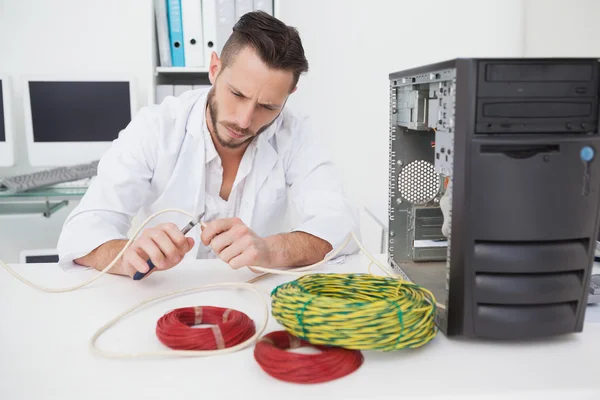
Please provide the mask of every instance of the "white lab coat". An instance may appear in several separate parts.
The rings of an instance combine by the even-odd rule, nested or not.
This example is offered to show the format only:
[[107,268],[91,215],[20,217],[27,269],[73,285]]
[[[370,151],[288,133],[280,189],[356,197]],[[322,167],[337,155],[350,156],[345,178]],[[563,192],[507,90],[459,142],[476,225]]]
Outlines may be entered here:
[[[169,97],[160,104],[143,108],[120,134],[100,161],[97,176],[80,202],[66,220],[57,245],[61,264],[71,264],[72,260],[87,254],[101,244],[113,239],[127,239],[131,231],[131,220],[136,217],[140,224],[155,212],[168,208],[182,209],[194,215],[201,213],[205,207],[205,145],[200,121],[204,120],[207,89],[188,91],[178,97]],[[358,211],[346,199],[335,170],[318,139],[318,133],[308,126],[306,119],[296,116],[286,107],[274,123],[265,131],[259,135],[253,165],[246,182],[239,216],[244,223],[262,237],[286,231],[285,227],[281,226],[290,196],[298,211],[301,221],[292,230],[308,232],[329,242],[336,251],[352,229],[359,237]],[[164,213],[150,222],[147,227],[164,222],[173,222],[181,228],[191,219],[179,213]],[[187,234],[195,239],[195,247],[187,253],[186,258],[196,257],[201,233],[198,225]],[[357,246],[351,241],[340,254],[348,254],[357,251]],[[192,111],[202,113],[202,118],[188,119]]]

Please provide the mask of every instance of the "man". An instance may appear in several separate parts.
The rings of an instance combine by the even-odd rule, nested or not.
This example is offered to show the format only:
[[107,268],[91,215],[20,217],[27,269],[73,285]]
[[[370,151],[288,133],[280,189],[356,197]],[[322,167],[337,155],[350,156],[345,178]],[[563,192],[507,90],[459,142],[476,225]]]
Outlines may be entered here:
[[[245,15],[237,22],[219,57],[213,52],[209,66],[210,90],[189,91],[178,97],[169,97],[161,104],[143,108],[121,133],[99,163],[98,175],[79,204],[67,219],[59,238],[58,249],[61,263],[74,263],[102,270],[107,266],[125,246],[133,217],[138,216],[141,222],[155,212],[169,208],[182,209],[197,216],[204,211],[205,228],[193,228],[186,237],[179,231],[191,218],[179,213],[164,213],[153,219],[139,235],[110,272],[128,276],[149,271],[147,260],[151,260],[159,271],[175,267],[184,257],[203,258],[219,257],[233,268],[257,266],[275,268],[308,265],[319,261],[340,245],[352,230],[358,235],[357,213],[345,197],[340,182],[315,133],[305,120],[284,107],[300,76],[309,69],[297,30],[262,12],[253,12]],[[302,221],[290,232],[279,224],[285,218],[288,189]],[[353,253],[357,248],[350,244],[341,254]]]

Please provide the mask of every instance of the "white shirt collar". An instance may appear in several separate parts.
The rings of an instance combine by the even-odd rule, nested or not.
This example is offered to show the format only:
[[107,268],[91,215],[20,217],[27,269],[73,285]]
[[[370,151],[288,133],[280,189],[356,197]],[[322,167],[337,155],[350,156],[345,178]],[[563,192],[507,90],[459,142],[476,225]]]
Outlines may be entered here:
[[209,130],[207,125],[206,118],[203,118],[203,122],[202,129],[204,138],[205,148],[205,163],[208,164],[213,160],[218,157],[218,154],[215,147]]

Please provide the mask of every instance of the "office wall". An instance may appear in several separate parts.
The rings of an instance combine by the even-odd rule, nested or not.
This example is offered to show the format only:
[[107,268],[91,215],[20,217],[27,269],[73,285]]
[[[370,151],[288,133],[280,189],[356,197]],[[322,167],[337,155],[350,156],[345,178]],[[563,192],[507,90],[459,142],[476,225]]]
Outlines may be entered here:
[[[0,176],[32,171],[27,159],[22,108],[22,86],[19,82],[23,76],[29,74],[114,73],[127,73],[136,76],[138,85],[137,92],[140,105],[146,105],[152,77],[152,5],[151,1],[127,0],[55,0],[51,1],[37,0],[0,0],[0,72],[10,75],[13,81],[13,119],[16,131],[16,166],[12,168],[0,168]],[[24,248],[41,248],[54,247],[63,222],[73,205],[67,209],[63,209],[49,219],[39,216],[0,217],[0,259],[12,262],[17,261],[19,251]]]
[[13,81],[14,122],[17,135],[16,167],[0,169],[1,175],[29,170],[25,143],[22,107],[23,102],[21,81],[24,76],[32,74],[82,74],[123,73],[130,74],[137,78],[138,87],[137,91],[138,99],[142,105],[147,105],[148,85],[152,77],[152,10],[150,2],[131,0],[55,0],[51,1],[35,0],[2,1],[0,7],[0,71],[9,75]]
[[600,2],[596,0],[571,0],[567,2],[563,0],[527,0],[525,4],[526,26],[525,33],[525,56],[534,57],[600,57],[600,26],[598,22],[600,17]]
[[[290,101],[290,105],[300,108],[311,116],[338,166],[349,195],[360,205],[370,205],[384,215],[387,202],[388,90],[387,74],[396,70],[459,56],[496,55],[520,55],[522,51],[522,4],[520,0],[493,0],[485,2],[470,0],[447,2],[442,0],[408,1],[280,0],[280,18],[300,30],[311,67],[309,74],[301,80],[299,90]],[[152,60],[151,3],[134,0],[62,1],[21,0],[2,3],[0,15],[0,55],[0,71],[8,73],[18,80],[23,74],[38,73],[124,72],[134,73],[138,79],[139,105],[144,105],[151,89]],[[10,233],[0,219],[0,241],[3,258],[13,261],[22,247],[53,247],[69,207],[47,220],[39,216],[18,217],[22,226],[30,226],[27,239]],[[27,163],[21,107],[14,107],[17,133],[17,167],[0,171],[0,175],[31,171]],[[365,223],[365,240],[373,249],[380,236]],[[18,106],[22,103],[21,86],[16,86],[12,99]]]
[[[281,18],[287,23],[297,27],[301,33],[311,70],[301,81],[289,104],[301,108],[312,116],[315,128],[322,134],[329,149],[342,174],[345,186],[350,196],[362,206],[367,205],[387,221],[388,169],[388,105],[389,101],[388,74],[395,71],[452,58],[474,56],[521,56],[523,51],[523,17],[522,0],[455,0],[451,1],[435,0],[408,1],[396,0],[365,1],[361,0],[281,0]],[[364,241],[368,242],[371,249],[376,247],[374,242],[379,240],[379,234],[371,223],[363,218]]]
[[[388,95],[388,74],[393,71],[460,56],[514,56],[548,54],[560,51],[566,55],[589,51],[598,55],[597,46],[591,37],[584,43],[577,41],[582,32],[588,32],[599,7],[594,0],[573,0],[568,5],[558,0],[420,0],[380,0],[376,1],[338,0],[279,0],[281,19],[300,30],[312,71],[300,80],[298,92],[293,95],[289,104],[311,115],[315,128],[319,130],[340,171],[349,195],[360,205],[368,205],[381,215],[386,215],[387,203]],[[93,1],[57,0],[51,2],[38,0],[0,1],[0,71],[19,79],[22,75],[34,73],[128,72],[137,76],[139,106],[145,105],[152,88],[152,10],[150,1],[128,0],[97,0]],[[20,225],[32,227],[16,235],[7,228],[6,219],[0,218],[0,257],[13,262],[22,246],[53,247],[69,208],[47,220],[40,216],[16,217]],[[23,128],[21,87],[17,85],[13,91],[14,117],[17,133],[17,167],[10,169],[0,169],[0,176],[32,170],[27,162]],[[369,229],[366,240],[375,243],[372,237],[379,239],[378,232]],[[573,3],[581,4],[586,12],[573,11]]]

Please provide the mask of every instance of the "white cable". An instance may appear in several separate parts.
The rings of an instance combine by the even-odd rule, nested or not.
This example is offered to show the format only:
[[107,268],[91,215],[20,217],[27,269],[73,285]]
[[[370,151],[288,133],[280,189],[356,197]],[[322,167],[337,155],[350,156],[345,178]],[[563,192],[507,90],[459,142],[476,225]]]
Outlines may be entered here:
[[[120,314],[98,329],[90,340],[89,345],[92,352],[99,355],[111,358],[124,358],[173,355],[178,356],[207,356],[234,352],[242,349],[255,342],[266,328],[268,321],[268,304],[251,283],[220,283],[200,286],[176,291],[145,300]],[[263,324],[252,337],[241,343],[232,347],[218,350],[205,350],[197,351],[179,350],[159,351],[140,353],[114,353],[101,350],[96,347],[96,341],[102,334],[124,317],[141,307],[151,302],[180,294],[209,289],[217,287],[243,288],[253,291],[263,302],[265,313],[265,319]],[[15,272],[7,265],[0,260],[0,264],[11,274],[24,283],[36,289],[51,293],[63,293],[79,289],[93,282],[112,268],[147,224],[158,215],[168,212],[179,212],[194,219],[192,214],[180,209],[166,209],[150,215],[136,231],[112,262],[94,277],[77,285],[64,288],[49,288],[38,285],[24,278]],[[267,273],[251,279],[247,282],[254,282],[269,274],[302,276],[304,272],[317,267],[327,262],[333,258],[353,239],[364,254],[376,265],[389,276],[394,276],[364,248],[354,233],[350,232],[344,242],[326,258],[312,265],[292,269],[294,270],[275,269],[253,266],[252,269]]]
[[[352,231],[340,246],[327,257],[320,261],[311,265],[306,266],[302,267],[296,267],[292,270],[280,269],[272,269],[263,267],[255,266],[249,267],[254,270],[271,274],[287,275],[294,276],[302,276],[304,272],[317,267],[329,261],[335,257],[348,243],[352,237],[358,244],[358,240]],[[360,248],[363,246],[359,244]]]
[[[0,260],[0,264],[12,275],[24,283],[32,287],[45,292],[54,293],[64,293],[79,289],[93,282],[114,267],[117,262],[122,256],[142,230],[151,220],[161,214],[169,212],[178,212],[188,216],[193,219],[193,215],[183,210],[170,208],[159,211],[148,217],[135,232],[123,248],[117,255],[112,262],[95,276],[88,280],[74,286],[63,288],[52,288],[41,286],[26,279],[14,271],[6,264]],[[273,269],[256,266],[250,267],[257,271],[273,274],[295,276],[302,276],[304,272],[317,267],[333,259],[349,242],[352,237],[359,247],[367,256],[370,260],[378,265],[381,269],[385,271],[385,267],[383,266],[372,256],[368,252],[359,241],[354,232],[350,232],[343,243],[335,251],[331,252],[329,256],[318,262],[308,266],[296,268],[292,270],[280,269]]]
[[183,210],[177,209],[165,209],[155,213],[147,218],[141,226],[137,229],[132,237],[109,265],[102,270],[99,274],[88,280],[74,286],[63,288],[50,288],[41,286],[30,281],[24,278],[11,269],[9,266],[0,260],[0,264],[12,275],[24,283],[32,287],[45,292],[54,293],[63,293],[72,291],[83,287],[93,282],[114,267],[116,263],[132,243],[133,241],[147,224],[158,215],[168,212],[180,212],[192,218],[196,218],[191,214]]
[[277,269],[272,269],[255,266],[250,267],[254,270],[271,274],[275,274],[297,276],[302,276],[304,272],[317,267],[331,260],[349,243],[350,239],[353,239],[362,252],[375,264],[385,273],[389,276],[394,276],[375,258],[367,251],[356,236],[354,232],[351,231],[348,235],[343,243],[335,251],[331,252],[329,256],[318,262],[309,266],[293,268],[293,270]]
[[[187,357],[198,356],[208,356],[235,352],[249,346],[257,340],[262,334],[266,328],[269,316],[267,303],[255,287],[248,283],[224,283],[222,284],[210,284],[192,288],[184,289],[169,293],[145,300],[120,314],[98,329],[89,341],[89,347],[94,354],[100,355],[109,358],[130,358],[141,357],[164,356],[183,356]],[[257,329],[254,335],[245,341],[234,346],[217,350],[171,350],[134,353],[117,353],[104,351],[97,348],[96,343],[97,339],[106,331],[124,317],[141,307],[154,301],[186,293],[219,287],[241,288],[253,292],[263,302],[264,321],[261,327]]]

